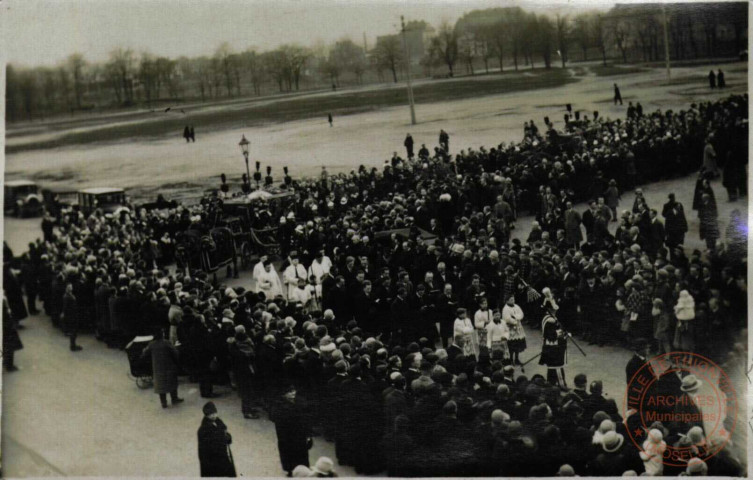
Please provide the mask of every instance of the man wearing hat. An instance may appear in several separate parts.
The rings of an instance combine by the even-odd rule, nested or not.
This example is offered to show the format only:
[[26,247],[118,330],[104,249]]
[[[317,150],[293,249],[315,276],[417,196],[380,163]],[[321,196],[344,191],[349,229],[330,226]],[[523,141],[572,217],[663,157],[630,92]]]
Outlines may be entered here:
[[[673,392],[677,399],[674,410],[674,418],[681,419],[668,425],[669,431],[683,431],[698,425],[703,430],[704,424],[702,417],[702,407],[696,403],[696,398],[703,382],[693,374],[688,374],[681,379],[680,392]],[[664,376],[672,375],[671,373]]]
[[627,470],[643,471],[643,465],[635,449],[624,448],[624,436],[616,431],[609,431],[604,434],[601,443],[601,451],[587,466],[587,474],[590,476],[622,476]]
[[203,406],[204,417],[198,432],[198,450],[200,465],[200,477],[237,477],[230,445],[233,439],[227,431],[227,427],[218,416],[218,412],[214,403],[210,401]]
[[[647,339],[639,338],[634,340],[632,345],[633,349],[633,354],[626,367],[626,384],[629,385],[638,379],[634,379],[635,374],[645,365],[648,360],[648,356],[650,353],[651,344]],[[645,369],[643,374],[651,374],[647,371],[650,369]]]
[[675,200],[675,194],[671,192],[668,196],[668,202],[663,205],[662,214],[665,220],[665,231],[666,237],[665,242],[668,247],[673,248],[684,243],[684,238],[685,234],[688,230],[688,226],[684,211],[683,205]]

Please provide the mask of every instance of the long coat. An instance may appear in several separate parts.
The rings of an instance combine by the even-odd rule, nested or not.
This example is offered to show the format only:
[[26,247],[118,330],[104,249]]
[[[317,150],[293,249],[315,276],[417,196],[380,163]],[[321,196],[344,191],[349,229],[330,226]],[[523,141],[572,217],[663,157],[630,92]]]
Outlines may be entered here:
[[289,472],[299,465],[309,466],[308,447],[308,439],[311,435],[308,417],[301,406],[287,401],[283,401],[271,411],[271,420],[275,423],[280,459],[283,470]]
[[229,446],[232,442],[232,436],[227,432],[227,428],[223,421],[218,418],[213,421],[205,416],[198,431],[198,452],[200,464],[200,473],[201,477],[237,477],[231,450]]
[[23,346],[16,328],[16,322],[11,317],[8,302],[4,300],[3,303],[3,316],[2,320],[3,326],[3,341],[2,343],[3,351],[12,352],[22,349]]
[[706,203],[702,203],[699,207],[699,211],[700,227],[699,231],[701,240],[711,240],[716,241],[720,236],[718,223],[717,219],[718,215],[715,205],[710,202]]
[[172,344],[166,339],[151,341],[142,354],[151,354],[153,371],[154,391],[158,394],[166,394],[177,390],[178,386],[178,352]]
[[579,244],[583,241],[582,232],[580,227],[581,221],[581,215],[572,209],[565,212],[564,216],[565,220],[565,233],[568,244]]
[[79,313],[77,307],[77,299],[72,293],[66,292],[63,297],[63,327],[65,333],[77,333],[79,322]]

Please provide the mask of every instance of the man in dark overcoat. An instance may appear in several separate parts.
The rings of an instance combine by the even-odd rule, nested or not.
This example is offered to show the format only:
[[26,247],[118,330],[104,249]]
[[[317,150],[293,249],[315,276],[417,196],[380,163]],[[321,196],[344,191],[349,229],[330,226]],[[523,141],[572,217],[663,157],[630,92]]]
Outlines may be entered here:
[[200,465],[200,477],[237,477],[231,450],[229,446],[232,442],[232,436],[227,432],[227,428],[223,421],[217,416],[217,409],[214,403],[210,401],[205,404],[203,408],[204,417],[198,432],[198,450]]
[[281,401],[272,409],[270,418],[275,424],[280,459],[283,470],[287,472],[288,476],[292,476],[292,472],[295,467],[300,465],[309,466],[308,451],[312,443],[309,418],[303,406],[296,401],[296,390],[291,384],[286,390]]
[[665,220],[665,226],[666,238],[665,242],[668,247],[673,248],[684,243],[684,238],[685,234],[688,230],[688,226],[684,211],[683,205],[675,200],[675,193],[670,193],[668,197],[669,201],[663,205],[662,214]]
[[172,404],[177,405],[185,400],[178,397],[178,372],[179,368],[178,359],[178,351],[169,341],[164,339],[162,329],[155,329],[154,340],[147,345],[141,356],[151,355],[153,373],[154,391],[159,395],[162,408],[167,408],[167,394],[170,394]]
[[412,159],[414,156],[414,141],[410,133],[408,133],[404,141],[404,145],[406,149],[407,157],[408,159]]

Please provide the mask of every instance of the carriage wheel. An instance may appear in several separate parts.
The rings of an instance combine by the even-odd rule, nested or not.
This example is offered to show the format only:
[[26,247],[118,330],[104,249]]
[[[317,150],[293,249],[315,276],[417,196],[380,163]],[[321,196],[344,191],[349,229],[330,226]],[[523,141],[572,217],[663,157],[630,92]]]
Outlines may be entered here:
[[247,269],[252,267],[252,251],[251,247],[248,242],[244,242],[241,246],[240,253],[241,251],[241,265],[243,269]]
[[147,376],[141,376],[136,378],[136,384],[139,389],[145,389],[149,388],[152,384],[152,378]]

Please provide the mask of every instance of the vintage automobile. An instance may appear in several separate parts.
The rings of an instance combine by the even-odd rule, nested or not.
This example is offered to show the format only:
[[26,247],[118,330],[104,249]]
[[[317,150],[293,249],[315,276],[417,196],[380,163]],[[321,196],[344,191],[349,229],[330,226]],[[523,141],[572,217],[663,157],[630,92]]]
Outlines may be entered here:
[[82,212],[87,215],[99,207],[104,213],[118,214],[122,211],[131,211],[126,205],[127,202],[125,192],[122,188],[102,187],[91,188],[78,191],[78,205]]
[[14,180],[5,182],[4,199],[4,208],[6,212],[11,212],[16,216],[22,218],[41,214],[44,206],[42,197],[38,192],[38,187],[35,182],[28,180]]
[[72,207],[78,205],[78,192],[74,187],[62,186],[56,186],[42,189],[42,195],[45,208],[54,216],[58,216],[61,209]]

